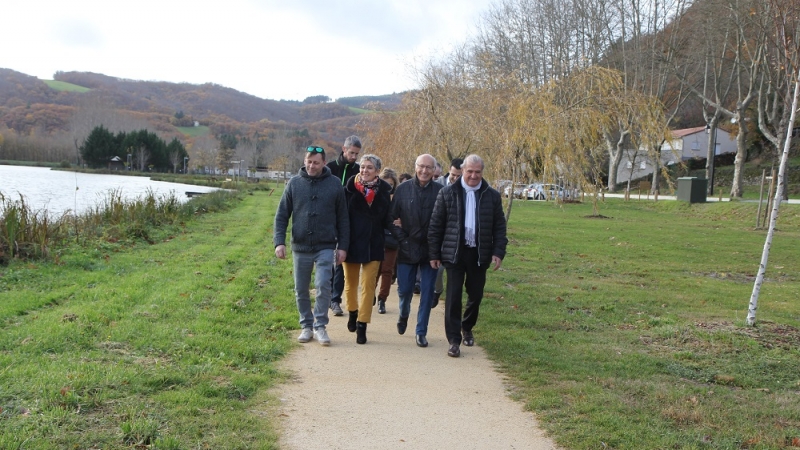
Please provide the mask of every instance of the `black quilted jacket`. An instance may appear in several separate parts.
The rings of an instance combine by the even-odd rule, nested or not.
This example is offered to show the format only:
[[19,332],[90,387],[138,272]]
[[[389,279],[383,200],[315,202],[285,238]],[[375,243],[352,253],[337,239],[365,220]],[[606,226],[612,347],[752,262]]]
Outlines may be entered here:
[[[431,218],[428,235],[431,260],[440,260],[446,264],[451,264],[456,262],[464,242],[465,200],[465,193],[460,180],[442,189],[439,193]],[[506,253],[506,248],[508,240],[506,234],[506,223],[500,193],[489,186],[485,179],[476,193],[477,223],[476,237],[480,265],[490,265],[493,254],[503,259]]]

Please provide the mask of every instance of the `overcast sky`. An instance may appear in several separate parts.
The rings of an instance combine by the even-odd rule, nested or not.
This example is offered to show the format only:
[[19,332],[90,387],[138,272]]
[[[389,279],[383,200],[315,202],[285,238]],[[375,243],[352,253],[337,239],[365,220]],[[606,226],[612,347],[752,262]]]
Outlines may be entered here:
[[326,95],[332,98],[400,92],[416,86],[411,68],[414,64],[448,52],[453,46],[464,42],[474,31],[481,15],[490,7],[492,0],[232,0],[217,1],[195,0],[138,0],[134,2],[120,2],[92,0],[12,0],[2,7],[0,66],[44,79],[52,79],[55,71],[88,71],[127,79],[220,84],[263,98],[297,100],[316,95]]

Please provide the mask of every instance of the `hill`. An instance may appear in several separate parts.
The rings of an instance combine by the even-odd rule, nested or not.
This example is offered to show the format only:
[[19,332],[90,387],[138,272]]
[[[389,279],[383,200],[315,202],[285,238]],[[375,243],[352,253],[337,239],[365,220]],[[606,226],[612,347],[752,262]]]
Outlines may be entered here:
[[[273,124],[283,128],[322,128],[335,119],[350,118],[341,122],[355,123],[358,116],[378,103],[389,109],[396,107],[402,98],[402,94],[343,98],[333,102],[320,102],[315,99],[305,102],[264,99],[213,83],[196,84],[130,80],[89,72],[57,72],[52,80],[44,80],[9,69],[0,68],[0,125],[25,134],[34,129],[41,129],[49,132],[68,129],[69,120],[75,109],[89,98],[101,99],[106,106],[116,110],[149,115],[147,120],[172,121],[172,125],[192,126],[194,121],[207,125],[220,125],[224,130],[245,129],[254,124],[261,128]],[[183,123],[174,123],[177,116],[183,117]],[[319,122],[326,122],[318,126],[313,125]]]

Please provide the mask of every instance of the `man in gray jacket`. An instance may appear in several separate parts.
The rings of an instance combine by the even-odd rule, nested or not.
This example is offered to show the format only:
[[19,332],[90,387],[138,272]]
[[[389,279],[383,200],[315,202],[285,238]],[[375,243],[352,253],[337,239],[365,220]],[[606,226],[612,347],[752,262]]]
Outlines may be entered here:
[[[334,267],[345,260],[349,241],[349,218],[343,190],[338,180],[332,176],[329,168],[325,166],[325,150],[321,147],[309,146],[304,160],[305,166],[287,184],[277,210],[274,225],[274,235],[275,255],[280,259],[286,259],[286,236],[289,219],[292,218],[291,242],[294,267],[295,294],[302,330],[297,340],[302,343],[309,342],[313,337],[324,347],[331,343],[326,331],[331,294],[331,279]],[[315,266],[316,300],[312,314],[309,286],[312,272]]]

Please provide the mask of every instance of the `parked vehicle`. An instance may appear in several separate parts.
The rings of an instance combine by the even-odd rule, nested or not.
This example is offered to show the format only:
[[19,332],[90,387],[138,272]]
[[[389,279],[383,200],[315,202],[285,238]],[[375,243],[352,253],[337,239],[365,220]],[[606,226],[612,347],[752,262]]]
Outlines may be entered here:
[[503,192],[504,197],[508,198],[513,194],[514,198],[523,198],[523,191],[528,186],[523,183],[516,183],[513,188],[513,192],[511,186],[506,186]]
[[561,186],[554,184],[549,184],[535,183],[527,186],[523,191],[523,198],[530,200],[548,200],[555,199],[557,197],[561,199],[569,198],[570,196],[569,192],[564,190]]

